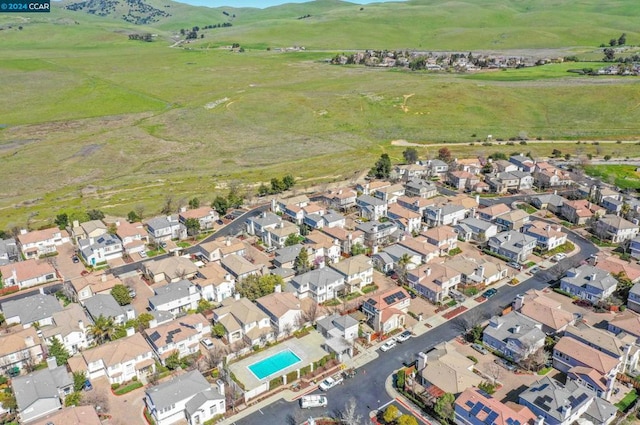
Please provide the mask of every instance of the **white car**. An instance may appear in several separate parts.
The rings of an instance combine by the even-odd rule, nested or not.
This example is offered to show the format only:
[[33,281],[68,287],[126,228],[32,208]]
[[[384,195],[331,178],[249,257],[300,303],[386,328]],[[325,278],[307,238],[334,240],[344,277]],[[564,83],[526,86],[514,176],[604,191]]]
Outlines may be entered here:
[[333,377],[327,377],[326,379],[322,381],[319,385],[319,389],[323,391],[326,391],[341,383],[343,381],[340,379],[336,379]]
[[406,330],[396,337],[396,340],[401,343],[406,341],[410,339],[412,335],[411,331]]
[[204,346],[204,347],[208,349],[211,349],[215,346],[209,338],[204,338],[206,339],[201,340],[201,342]]
[[559,261],[564,259],[568,256],[564,253],[559,253],[554,256],[555,261]]
[[396,347],[397,344],[395,339],[391,339],[387,341],[380,347],[381,352],[382,351],[385,352],[392,349],[392,348]]

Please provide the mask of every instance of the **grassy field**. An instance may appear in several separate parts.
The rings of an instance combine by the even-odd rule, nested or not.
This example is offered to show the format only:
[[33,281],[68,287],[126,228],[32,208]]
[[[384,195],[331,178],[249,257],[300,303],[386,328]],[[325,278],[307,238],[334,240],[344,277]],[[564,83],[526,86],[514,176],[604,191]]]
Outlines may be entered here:
[[[566,63],[534,68],[469,75],[438,74],[328,65],[325,61],[344,48],[373,47],[492,49],[541,46],[550,47],[596,45],[625,30],[630,42],[639,37],[628,22],[640,12],[623,1],[612,4],[554,2],[559,11],[575,8],[575,14],[546,13],[543,6],[550,1],[523,4],[509,1],[446,3],[423,1],[363,6],[329,0],[267,9],[238,9],[232,27],[205,31],[205,38],[182,48],[170,48],[169,36],[182,27],[222,22],[222,9],[209,10],[171,3],[173,17],[152,27],[133,27],[118,20],[59,10],[25,20],[15,16],[0,16],[3,41],[0,45],[0,83],[5,89],[0,107],[0,154],[7,179],[0,192],[0,227],[46,224],[57,212],[99,207],[112,214],[125,214],[137,205],[144,205],[147,216],[157,213],[167,193],[179,200],[197,196],[207,202],[234,180],[252,189],[260,183],[291,172],[298,178],[300,187],[352,178],[386,152],[399,162],[403,148],[390,144],[396,138],[424,144],[420,155],[433,156],[438,151],[428,143],[457,142],[450,147],[456,156],[471,156],[489,151],[524,152],[545,156],[556,147],[550,144],[484,146],[468,143],[489,134],[504,139],[524,134],[533,139],[632,140],[640,135],[639,83],[635,78],[589,78],[565,71],[599,64]],[[575,155],[640,156],[640,145],[562,144],[561,151]],[[154,43],[128,41],[128,33],[148,31],[158,35]],[[308,51],[293,53],[268,52],[265,48],[295,44],[308,46]],[[235,54],[219,46],[238,41],[248,50]],[[496,43],[491,40],[507,28],[513,31]],[[405,95],[411,94],[406,112],[400,107]],[[310,19],[296,20],[308,12]]]
[[614,184],[622,189],[640,189],[640,173],[635,170],[639,167],[632,165],[591,165],[584,168],[588,175],[599,178],[606,182]]

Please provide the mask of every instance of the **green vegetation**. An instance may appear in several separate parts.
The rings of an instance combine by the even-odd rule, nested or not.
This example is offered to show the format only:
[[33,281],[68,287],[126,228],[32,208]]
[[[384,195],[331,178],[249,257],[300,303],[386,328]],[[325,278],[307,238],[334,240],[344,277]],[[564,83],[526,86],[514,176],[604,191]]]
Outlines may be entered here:
[[123,395],[132,391],[139,388],[143,387],[143,384],[139,381],[134,381],[124,386],[121,386],[113,391],[115,395],[119,395],[117,396]]
[[552,256],[559,253],[570,253],[575,250],[575,246],[572,242],[568,241],[563,244],[551,250],[550,250],[546,253],[547,255]]
[[121,284],[116,284],[112,289],[110,293],[113,297],[118,303],[118,304],[122,306],[126,305],[131,304],[132,299],[129,293],[129,289],[125,286]]
[[545,367],[541,369],[536,373],[539,375],[546,375],[551,369],[552,371],[552,367]]
[[624,412],[630,406],[635,402],[638,397],[638,395],[635,389],[634,389],[627,393],[624,398],[614,405],[621,411]]
[[375,283],[364,286],[362,289],[362,293],[365,294],[367,294],[371,292],[375,291],[379,288],[378,287]]
[[517,206],[518,209],[522,209],[523,210],[529,214],[533,214],[538,211],[536,208],[528,204],[524,203],[519,203]]
[[589,165],[584,168],[587,175],[601,179],[606,182],[614,184],[622,189],[640,189],[640,173],[636,171],[637,167],[632,165]]
[[457,247],[456,248],[450,249],[448,253],[450,257],[451,256],[454,256],[459,254],[463,252],[462,251],[461,248]]
[[58,366],[66,365],[67,361],[70,356],[69,352],[67,351],[65,347],[56,335],[52,342],[48,347],[49,351],[49,356],[54,357],[56,360],[57,367]]

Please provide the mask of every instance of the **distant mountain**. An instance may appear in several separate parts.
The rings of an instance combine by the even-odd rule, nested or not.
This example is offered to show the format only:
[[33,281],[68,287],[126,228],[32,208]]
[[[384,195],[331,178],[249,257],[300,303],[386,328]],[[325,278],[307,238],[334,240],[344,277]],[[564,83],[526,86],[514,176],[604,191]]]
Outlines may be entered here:
[[139,25],[146,25],[158,22],[172,16],[169,11],[171,6],[167,3],[159,7],[155,7],[143,0],[83,0],[66,3],[63,7],[68,10],[76,11],[80,11],[99,16],[106,17],[119,18],[127,22]]

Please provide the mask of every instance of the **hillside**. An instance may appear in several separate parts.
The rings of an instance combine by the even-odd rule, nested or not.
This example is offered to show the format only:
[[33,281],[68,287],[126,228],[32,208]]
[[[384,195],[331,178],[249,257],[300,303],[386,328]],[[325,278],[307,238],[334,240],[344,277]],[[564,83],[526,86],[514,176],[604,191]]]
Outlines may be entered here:
[[[488,149],[468,143],[489,134],[506,139],[525,133],[531,138],[629,140],[640,135],[639,79],[612,77],[589,78],[565,72],[572,68],[602,66],[597,63],[567,63],[473,75],[417,72],[330,65],[326,62],[338,52],[365,47],[382,48],[400,46],[418,49],[496,50],[544,47],[544,54],[563,56],[568,52],[593,61],[603,57],[599,44],[626,31],[629,44],[640,44],[640,37],[632,23],[640,12],[632,0],[576,3],[559,0],[522,1],[498,0],[437,3],[429,0],[362,6],[330,0],[265,9],[198,8],[162,0],[148,0],[155,23],[141,14],[137,25],[121,17],[147,11],[139,2],[132,12],[127,3],[106,3],[112,9],[106,16],[67,9],[56,3],[51,15],[0,15],[0,84],[6,88],[0,107],[0,157],[6,177],[0,192],[0,227],[44,224],[62,209],[102,208],[108,213],[125,214],[137,205],[145,205],[147,214],[156,213],[168,193],[179,199],[197,196],[207,202],[236,180],[249,188],[291,171],[300,181],[299,186],[351,178],[356,171],[368,168],[383,151],[400,160],[402,148],[390,142],[399,139],[426,144],[420,155],[433,155],[428,142],[464,142],[452,146],[455,155],[474,155]],[[640,155],[640,146],[563,144],[563,153],[580,154]],[[185,41],[179,30],[200,26],[198,39]],[[535,154],[550,154],[552,144],[527,146]],[[307,50],[283,54],[274,48],[301,45]],[[153,43],[130,39],[129,35],[152,34]],[[522,147],[495,146],[509,153]],[[233,26],[206,28],[227,21]],[[233,43],[239,43],[244,50],[227,48]]]

